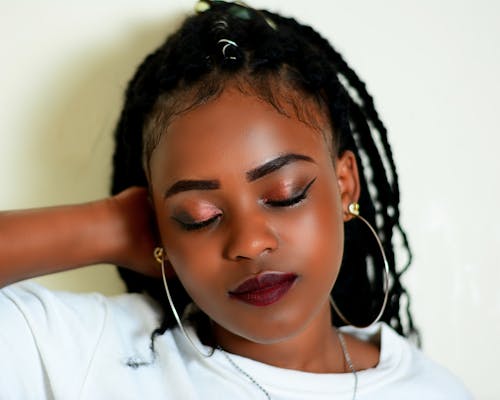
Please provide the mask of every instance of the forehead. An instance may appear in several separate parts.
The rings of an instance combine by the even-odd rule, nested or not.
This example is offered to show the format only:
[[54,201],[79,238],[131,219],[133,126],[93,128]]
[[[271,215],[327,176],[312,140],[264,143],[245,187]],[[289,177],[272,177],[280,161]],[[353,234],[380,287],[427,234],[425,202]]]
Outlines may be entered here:
[[[150,161],[151,180],[158,178],[169,181],[190,178],[214,178],[223,173],[242,171],[251,169],[277,156],[288,153],[299,153],[331,161],[329,148],[324,135],[331,135],[329,124],[325,122],[321,131],[298,119],[293,109],[285,113],[278,112],[273,106],[253,95],[247,95],[234,88],[226,88],[217,98],[173,118],[152,154]],[[318,120],[326,120],[318,108]]]

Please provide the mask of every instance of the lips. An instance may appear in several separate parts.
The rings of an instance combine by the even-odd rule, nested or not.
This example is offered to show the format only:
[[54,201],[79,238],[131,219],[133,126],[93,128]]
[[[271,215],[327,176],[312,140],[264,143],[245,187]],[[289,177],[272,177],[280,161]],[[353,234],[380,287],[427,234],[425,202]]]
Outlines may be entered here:
[[292,286],[298,277],[296,274],[290,273],[269,272],[267,273],[263,273],[246,280],[234,290],[229,292],[230,297],[234,298],[249,304],[257,306],[266,306],[274,303],[281,299],[288,291]]

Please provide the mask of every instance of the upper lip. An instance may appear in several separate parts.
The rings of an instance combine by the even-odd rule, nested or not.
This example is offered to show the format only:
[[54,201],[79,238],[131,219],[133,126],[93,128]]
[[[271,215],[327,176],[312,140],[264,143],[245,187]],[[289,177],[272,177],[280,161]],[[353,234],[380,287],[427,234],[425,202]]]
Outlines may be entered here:
[[277,272],[264,272],[252,277],[247,279],[234,289],[229,292],[230,294],[237,295],[259,290],[282,284],[283,283],[296,279],[297,275],[293,273]]

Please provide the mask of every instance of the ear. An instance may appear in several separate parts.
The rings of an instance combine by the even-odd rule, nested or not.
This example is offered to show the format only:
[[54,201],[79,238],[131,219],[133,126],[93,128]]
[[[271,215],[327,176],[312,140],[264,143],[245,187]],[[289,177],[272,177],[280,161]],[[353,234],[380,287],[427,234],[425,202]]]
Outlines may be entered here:
[[[156,253],[161,249],[161,257],[163,260],[165,275],[167,279],[175,277],[176,275],[175,271],[169,259],[164,247],[161,243],[161,236],[158,227],[157,223],[152,223],[152,227],[157,246],[155,248],[153,254],[159,270],[161,270],[161,266],[160,255]],[[156,212],[154,202],[152,195],[152,188],[148,181],[148,202],[154,216],[156,222]],[[158,275],[161,276],[161,273]]]
[[347,150],[335,160],[335,168],[344,217],[344,221],[348,221],[352,218],[348,212],[347,212],[349,204],[354,202],[358,202],[360,194],[360,185],[358,169],[356,158],[353,152]]

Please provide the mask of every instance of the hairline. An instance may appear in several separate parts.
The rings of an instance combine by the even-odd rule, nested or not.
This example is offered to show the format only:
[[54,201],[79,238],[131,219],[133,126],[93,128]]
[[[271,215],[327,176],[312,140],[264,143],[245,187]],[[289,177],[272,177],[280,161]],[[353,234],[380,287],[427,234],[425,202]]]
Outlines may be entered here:
[[[151,111],[145,119],[142,132],[143,138],[142,161],[144,170],[148,181],[150,177],[149,162],[154,151],[173,120],[203,105],[218,99],[227,88],[234,88],[244,95],[254,97],[271,106],[279,113],[288,118],[294,118],[320,134],[326,142],[332,157],[337,154],[338,146],[334,139],[336,135],[326,101],[322,96],[308,91],[280,75],[282,73],[272,71],[260,76],[256,74],[242,73],[225,74],[220,71],[212,71],[211,73],[191,85],[181,85],[173,90],[159,95]],[[290,96],[284,96],[285,92],[293,94]],[[212,81],[210,75],[215,75]]]

